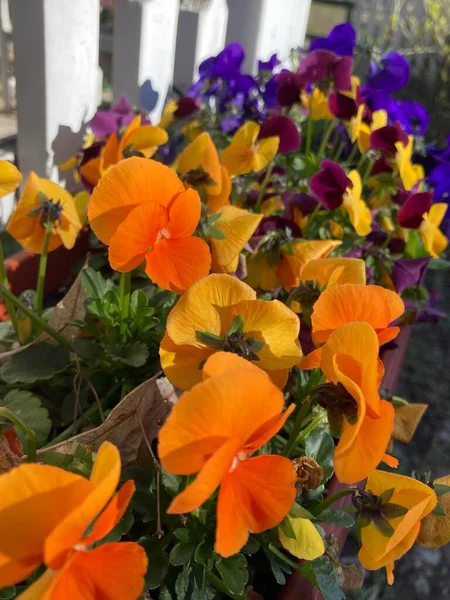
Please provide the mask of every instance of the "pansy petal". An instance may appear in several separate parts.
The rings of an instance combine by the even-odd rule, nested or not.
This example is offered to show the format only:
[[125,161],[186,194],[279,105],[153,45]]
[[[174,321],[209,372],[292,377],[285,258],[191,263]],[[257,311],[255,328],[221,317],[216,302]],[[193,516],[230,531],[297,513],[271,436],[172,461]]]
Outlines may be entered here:
[[169,315],[167,322],[167,331],[171,339],[177,344],[191,344],[198,347],[205,347],[198,339],[195,331],[207,331],[216,335],[224,335],[231,324],[232,319],[231,312],[231,306],[243,300],[256,300],[256,293],[252,288],[234,277],[224,274],[213,274],[193,284],[183,296]]
[[309,261],[305,266],[302,271],[301,277],[302,281],[316,281],[321,288],[327,284],[327,287],[331,287],[329,282],[331,277],[339,269],[337,276],[333,280],[333,284],[355,283],[362,284],[366,284],[366,276],[365,263],[362,259],[338,257],[332,258],[317,259]]
[[219,193],[215,195],[208,190],[207,198],[207,202],[208,212],[212,214],[216,213],[222,206],[230,204],[229,198],[230,198],[232,187],[231,179],[227,169],[222,166],[221,169],[221,178],[222,184],[221,189]]
[[112,268],[120,272],[125,272],[137,267],[143,260],[146,254],[155,244],[159,233],[163,228],[167,227],[167,221],[166,210],[158,202],[147,202],[133,208],[119,225],[115,233],[110,239],[109,258]]
[[159,354],[162,368],[169,381],[175,386],[183,390],[187,390],[191,388],[202,380],[202,366],[206,360],[215,350],[205,346],[200,348],[190,345],[178,345],[173,342],[166,332],[160,344]]
[[0,198],[15,191],[19,185],[22,179],[22,175],[21,174],[15,165],[8,161],[4,160],[0,160]]
[[143,154],[146,158],[150,158],[155,152],[158,146],[165,144],[169,139],[166,131],[160,127],[149,125],[144,125],[133,131],[127,140],[127,144]]
[[274,158],[277,154],[280,141],[278,137],[274,136],[260,140],[255,151],[253,160],[252,169],[253,171],[258,172],[265,168]]
[[168,207],[169,219],[167,229],[171,237],[176,238],[183,238],[191,236],[194,232],[199,222],[201,213],[201,202],[199,194],[194,189],[188,189],[175,197]]
[[97,454],[90,480],[94,488],[84,501],[54,528],[52,532],[45,541],[45,563],[52,568],[60,568],[63,562],[64,552],[80,541],[89,524],[99,515],[115,491],[120,477],[121,463],[119,451],[114,445],[108,442],[103,442]]
[[209,273],[211,262],[210,248],[205,241],[198,237],[164,239],[159,243],[155,245],[151,252],[146,253],[146,266],[145,271],[152,281],[163,288],[180,294],[184,292],[192,285]]
[[247,369],[267,376],[267,373],[258,367],[256,363],[253,363],[233,353],[227,352],[216,352],[207,359],[202,372],[204,380],[208,379],[226,372],[232,372],[238,369]]
[[278,525],[287,514],[295,499],[295,487],[296,475],[290,460],[280,456],[262,455],[239,462],[235,470],[227,475],[223,481],[219,493],[217,513],[216,552],[225,557],[230,556],[238,552],[247,540],[249,533],[260,533]]
[[35,227],[36,219],[29,216],[29,212],[36,208],[40,205],[39,194],[41,187],[41,179],[32,171],[27,180],[21,196],[7,226],[7,230],[11,235],[17,239],[27,238],[33,234]]
[[233,177],[250,172],[253,168],[254,152],[251,147],[241,144],[234,144],[232,143],[222,152],[221,159],[222,164],[227,170],[230,176]]
[[240,144],[248,146],[252,146],[255,142],[258,135],[260,131],[260,126],[254,122],[248,121],[235,133],[232,139],[232,144]]
[[424,414],[428,408],[428,404],[413,403],[409,403],[404,405],[395,407],[395,420],[394,425],[393,438],[404,443],[409,443],[413,437],[418,426]]
[[[59,574],[51,569],[46,569],[43,574],[30,585],[27,588],[23,593],[17,596],[17,600],[42,600],[43,598],[47,599],[49,590]],[[75,600],[82,600],[78,598]]]
[[180,173],[185,174],[200,167],[208,174],[209,178],[213,183],[209,183],[205,186],[209,193],[214,194],[219,194],[222,187],[222,171],[217,150],[208,132],[203,132],[198,136],[182,151],[177,160],[177,168]]
[[122,161],[107,171],[94,190],[89,204],[88,213],[91,226],[94,232],[101,241],[108,244],[119,226],[133,208],[139,204],[154,201],[166,207],[175,195],[184,191],[184,186],[175,173],[169,168],[155,161],[137,157],[133,157]]
[[310,520],[302,518],[294,518],[288,517],[291,526],[296,536],[296,539],[292,539],[285,535],[281,528],[277,529],[281,545],[296,558],[306,560],[313,560],[324,554],[325,550],[324,540],[315,526]]

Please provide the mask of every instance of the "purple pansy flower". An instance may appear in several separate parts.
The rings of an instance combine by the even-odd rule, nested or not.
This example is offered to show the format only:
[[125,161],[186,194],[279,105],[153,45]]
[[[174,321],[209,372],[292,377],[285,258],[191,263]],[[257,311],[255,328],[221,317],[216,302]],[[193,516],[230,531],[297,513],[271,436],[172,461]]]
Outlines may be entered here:
[[233,133],[242,125],[243,121],[242,117],[238,115],[232,115],[223,119],[220,123],[220,127],[224,133]]
[[294,215],[295,211],[295,208],[299,209],[303,216],[305,216],[312,213],[318,204],[318,200],[310,194],[304,193],[294,193],[290,191],[286,191],[283,195],[282,199],[285,206],[283,217],[290,220],[295,221]]
[[300,229],[295,222],[289,219],[279,216],[270,216],[262,219],[256,231],[255,232],[254,237],[263,236],[267,233],[280,230],[283,231],[288,229],[291,233],[291,238],[302,238],[302,234]]
[[450,194],[450,165],[444,164],[440,164],[433,169],[428,177],[427,181],[430,186],[434,188],[434,195],[436,201],[448,201]]
[[[98,139],[104,140],[110,135],[119,131],[122,126],[128,125],[137,114],[125,96],[121,96],[117,103],[109,110],[98,110],[92,119],[89,124],[93,132]],[[141,124],[149,124],[151,121],[142,115]]]
[[389,118],[393,121],[399,121],[408,135],[422,136],[428,128],[430,119],[428,113],[423,105],[417,102],[391,100],[388,110]]
[[310,45],[310,50],[328,50],[339,56],[353,56],[354,50],[356,43],[356,32],[351,23],[347,22],[335,26],[325,38],[318,38],[312,41]]
[[403,88],[409,80],[410,70],[407,60],[400,54],[396,52],[391,52],[381,57],[379,62],[373,61],[371,62],[367,79],[367,87],[384,92],[392,92]]
[[409,194],[399,210],[398,217],[398,222],[401,227],[416,229],[419,228],[423,220],[423,214],[429,210],[433,202],[433,192],[420,192],[418,193],[413,193]]
[[338,163],[330,160],[325,160],[321,162],[320,171],[311,178],[310,183],[311,190],[324,207],[330,210],[333,210],[341,206],[345,192],[348,187],[352,187],[352,183],[345,171]]
[[278,151],[281,153],[295,152],[299,150],[301,142],[300,134],[294,122],[286,116],[275,116],[270,118],[262,124],[259,135],[259,139],[262,139],[274,136],[278,136],[280,141]]
[[400,259],[393,262],[391,276],[397,293],[400,294],[406,289],[412,286],[417,286],[422,285],[425,277],[428,265],[431,259],[430,257],[423,257],[425,258],[405,259]]
[[259,60],[258,63],[258,72],[265,71],[272,73],[275,67],[279,65],[280,64],[280,60],[278,58],[276,53],[275,52],[267,61],[263,61]]

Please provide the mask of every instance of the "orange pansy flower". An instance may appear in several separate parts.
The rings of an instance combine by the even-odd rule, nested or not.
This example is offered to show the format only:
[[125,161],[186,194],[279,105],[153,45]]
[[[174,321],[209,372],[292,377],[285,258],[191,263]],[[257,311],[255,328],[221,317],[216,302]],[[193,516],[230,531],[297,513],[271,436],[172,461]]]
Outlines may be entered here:
[[[105,441],[99,449],[90,480],[53,466],[29,464],[23,465],[0,477],[0,526],[2,533],[0,541],[0,588],[18,583],[27,577],[43,563],[49,568],[19,598],[33,600],[39,598],[77,600],[84,598],[91,600],[101,597],[107,600],[136,600],[140,595],[148,562],[144,551],[137,543],[107,543],[89,551],[89,547],[106,536],[116,525],[124,514],[134,492],[134,483],[128,480],[113,497],[120,477],[121,461],[117,448]],[[85,530],[96,520],[91,533],[85,536]]]
[[394,408],[389,402],[380,399],[378,391],[380,379],[380,374],[378,357],[379,349],[378,339],[374,330],[368,323],[355,322],[342,325],[329,336],[327,343],[323,346],[320,367],[329,382],[334,385],[325,384],[322,394],[322,405],[327,406],[328,393],[336,402],[330,404],[332,408],[341,402],[341,433],[334,457],[334,467],[337,478],[343,483],[354,483],[364,478],[375,469],[382,460],[387,460],[393,467],[398,463],[385,454],[394,427]]
[[120,162],[103,177],[94,191],[89,204],[88,214],[93,231],[101,241],[109,246],[109,257],[112,268],[121,272],[131,271],[145,260],[146,264],[145,271],[152,281],[163,288],[179,293],[183,292],[194,282],[208,274],[211,262],[209,247],[203,240],[193,235],[200,219],[201,203],[197,192],[191,189],[186,190],[183,184],[171,169],[155,161],[134,157]]
[[188,389],[201,380],[203,365],[208,357],[219,350],[227,350],[246,357],[268,373],[272,380],[281,388],[285,385],[289,370],[298,362],[301,352],[298,337],[300,324],[297,315],[278,300],[266,301],[257,299],[255,291],[235,277],[225,274],[212,274],[192,285],[172,310],[167,319],[167,330],[160,347],[161,366],[170,382],[182,389]]
[[45,226],[48,210],[53,212],[53,227],[49,243],[49,252],[63,245],[69,249],[73,247],[82,225],[75,200],[69,192],[57,184],[49,180],[40,178],[32,171],[29,176],[22,194],[7,227],[7,231],[26,249],[37,254],[42,252],[45,235]]
[[11,193],[17,189],[21,182],[22,178],[21,174],[15,165],[8,161],[4,160],[0,160],[0,198],[6,195]]
[[168,134],[163,128],[150,125],[141,125],[141,115],[137,115],[130,123],[121,136],[116,133],[110,135],[104,147],[100,156],[92,159],[80,167],[80,173],[88,182],[95,186],[101,177],[106,173],[109,168],[125,158],[138,155],[147,158],[151,158],[155,153],[160,145],[165,144],[168,140]]
[[359,561],[366,569],[375,570],[386,567],[389,585],[393,583],[394,579],[393,573],[394,561],[404,555],[413,545],[419,533],[421,520],[433,510],[437,503],[436,495],[432,488],[417,480],[407,476],[379,471],[375,471],[368,476],[365,490],[378,497],[389,490],[392,494],[387,502],[406,509],[403,515],[392,518],[385,517],[393,531],[391,536],[387,536],[380,531],[373,522],[366,526],[361,528],[361,548],[358,555]]
[[212,256],[212,271],[218,273],[231,273],[235,272],[238,266],[239,258],[240,253],[252,236],[264,215],[256,214],[230,205],[221,207],[218,212],[220,216],[214,223],[214,227],[218,229],[225,235],[225,239],[209,238]]
[[323,258],[327,257],[342,242],[335,240],[320,240],[304,241],[294,240],[287,245],[281,247],[281,261],[276,265],[269,264],[264,251],[260,252],[249,258],[247,263],[248,269],[248,275],[246,282],[254,288],[258,288],[267,291],[272,291],[282,285],[288,291],[298,286],[303,278],[302,273],[304,268],[311,260]]
[[193,511],[200,506],[219,488],[217,508],[216,552],[225,557],[235,554],[245,545],[250,533],[259,533],[278,525],[290,509],[295,499],[295,487],[296,475],[290,460],[283,457],[270,455],[250,456],[276,434],[294,409],[293,404],[283,413],[284,402],[282,393],[259,368],[239,357],[220,352],[208,359],[204,372],[205,380],[181,396],[159,434],[158,452],[163,468],[168,472],[180,475],[198,474],[195,480],[174,499],[168,510],[169,514],[180,514]]
[[[404,304],[399,295],[394,292],[375,285],[365,285],[361,283],[344,283],[346,284],[331,287],[326,289],[315,303],[311,319],[313,340],[316,345],[324,344],[332,332],[345,323],[362,321],[370,324],[377,333],[380,346],[396,338],[400,331],[399,327],[388,327],[391,323],[404,313]],[[316,368],[320,365],[321,348],[318,348],[303,359],[299,366],[304,369]]]
[[265,168],[273,159],[277,153],[279,145],[279,136],[273,136],[257,141],[260,130],[260,126],[256,123],[252,122],[246,122],[234,135],[230,144],[223,152],[221,157],[222,163],[227,169],[231,177],[233,177],[251,172],[258,172]]

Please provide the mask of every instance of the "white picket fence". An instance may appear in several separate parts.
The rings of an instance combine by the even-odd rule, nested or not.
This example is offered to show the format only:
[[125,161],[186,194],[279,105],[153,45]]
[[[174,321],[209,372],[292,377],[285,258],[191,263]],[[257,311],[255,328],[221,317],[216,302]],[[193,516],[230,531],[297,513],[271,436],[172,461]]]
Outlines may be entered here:
[[[257,59],[267,59],[276,51],[282,59],[287,59],[291,48],[303,45],[311,0],[107,0],[115,9],[113,48],[113,93],[115,100],[123,93],[136,105],[151,106],[152,122],[157,122],[173,83],[184,90],[194,80],[201,60],[218,53],[228,42],[239,41],[246,50],[245,68],[254,69]],[[62,181],[56,165],[66,160],[79,148],[86,124],[94,114],[99,100],[99,22],[100,0],[10,0],[15,60],[18,124],[18,162],[25,177],[32,169],[42,176]]]

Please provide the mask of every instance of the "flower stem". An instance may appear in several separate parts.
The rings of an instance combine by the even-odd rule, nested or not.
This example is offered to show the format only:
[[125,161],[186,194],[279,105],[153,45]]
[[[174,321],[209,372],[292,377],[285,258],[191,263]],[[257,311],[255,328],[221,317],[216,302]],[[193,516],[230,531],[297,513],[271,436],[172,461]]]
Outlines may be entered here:
[[288,440],[283,450],[282,455],[289,458],[291,454],[297,444],[297,439],[301,429],[304,420],[307,414],[311,404],[312,399],[309,395],[303,402],[298,412],[295,420],[294,425]]
[[323,420],[323,414],[319,413],[316,417],[313,418],[310,422],[305,428],[305,429],[300,432],[299,437],[300,440],[305,440],[311,432],[316,426],[319,423]]
[[374,163],[375,161],[373,160],[369,160],[363,175],[362,178],[362,183],[363,187],[369,177]]
[[346,143],[345,141],[341,141],[337,149],[332,158],[332,160],[337,161],[339,161],[339,159],[345,147]]
[[[12,326],[14,330],[17,340],[19,340],[19,331],[17,315],[15,309],[14,304],[10,300],[5,297],[4,300],[7,311],[11,321]],[[4,259],[4,255],[2,243],[0,238],[0,283],[9,289],[9,284],[5,267]]]
[[[68,427],[52,440],[43,447],[44,449],[57,444],[70,438],[78,429],[78,428],[90,418],[96,415],[99,410],[99,404],[94,403],[75,421]],[[117,382],[103,397],[100,401],[101,408],[105,408],[112,395],[117,391],[121,384]]]
[[272,543],[269,543],[268,548],[271,553],[278,558],[295,570],[303,574],[303,570],[301,566],[297,563],[288,557],[283,553],[276,548]]
[[131,285],[131,272],[126,272],[121,274],[119,289],[121,312],[120,335],[121,341],[124,342],[126,341],[126,322],[128,318],[130,309]]
[[22,312],[36,323],[39,327],[42,330],[52,337],[60,344],[72,352],[72,348],[70,342],[58,332],[48,325],[46,321],[34,311],[30,309],[18,298],[2,283],[0,283],[0,294],[5,300],[9,300],[12,304],[19,308]]
[[310,153],[312,141],[313,126],[313,122],[310,116],[307,120],[306,139],[306,154]]
[[353,164],[353,162],[357,154],[358,150],[358,146],[356,142],[355,142],[353,147],[347,159],[347,161],[349,165]]
[[349,495],[353,495],[355,492],[355,488],[349,488],[344,490],[343,490],[332,495],[328,497],[324,500],[312,511],[314,515],[320,515],[323,511],[329,507],[341,498]]
[[260,212],[261,207],[264,197],[266,189],[270,181],[271,176],[274,165],[273,161],[269,166],[267,170],[266,174],[260,188],[256,204],[255,205],[255,213]]
[[44,288],[47,265],[49,243],[53,226],[53,222],[49,219],[46,224],[43,245],[39,265],[37,288],[36,305],[36,312],[39,317],[41,316],[43,308],[43,304]]
[[5,407],[0,407],[0,418],[5,418],[12,422],[26,437],[28,442],[27,455],[27,462],[36,462],[36,440],[34,431],[24,424],[24,422],[19,418],[9,409]]
[[233,600],[247,600],[246,596],[239,594],[234,594],[228,590],[228,589],[221,579],[208,569],[206,567],[205,570],[206,576],[215,588],[219,590],[227,596]]
[[329,139],[335,125],[335,121],[331,120],[324,130],[320,146],[318,152],[317,156],[319,160],[321,159],[324,152]]

